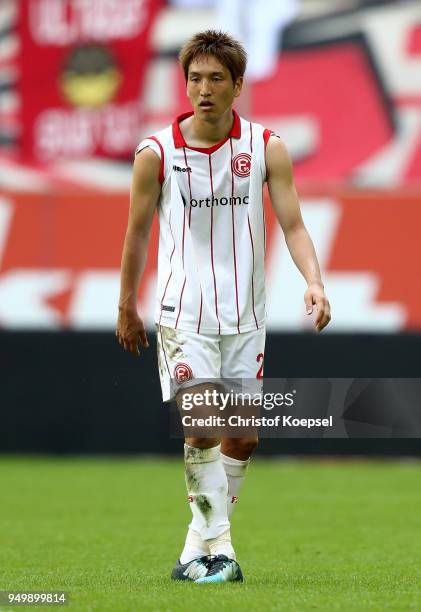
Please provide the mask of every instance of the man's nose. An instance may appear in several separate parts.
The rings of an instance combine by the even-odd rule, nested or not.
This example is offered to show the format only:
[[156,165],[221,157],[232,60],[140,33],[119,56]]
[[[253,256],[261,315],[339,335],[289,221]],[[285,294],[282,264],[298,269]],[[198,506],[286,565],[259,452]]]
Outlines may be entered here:
[[205,78],[202,82],[201,86],[201,90],[200,92],[202,96],[209,96],[211,92],[210,89],[210,83]]

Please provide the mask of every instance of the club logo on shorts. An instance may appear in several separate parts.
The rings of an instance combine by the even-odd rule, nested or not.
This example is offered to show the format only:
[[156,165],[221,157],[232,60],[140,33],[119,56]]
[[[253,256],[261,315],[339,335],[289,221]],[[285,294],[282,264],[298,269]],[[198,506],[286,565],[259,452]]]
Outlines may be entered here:
[[188,364],[182,363],[177,363],[174,370],[174,376],[178,384],[185,382],[192,379],[193,378],[193,374],[192,370]]
[[231,503],[233,504],[237,503],[238,499],[238,497],[236,496],[232,496]]
[[251,158],[250,154],[246,153],[240,153],[235,156],[232,160],[232,170],[235,175],[239,177],[246,177],[250,175],[251,162]]

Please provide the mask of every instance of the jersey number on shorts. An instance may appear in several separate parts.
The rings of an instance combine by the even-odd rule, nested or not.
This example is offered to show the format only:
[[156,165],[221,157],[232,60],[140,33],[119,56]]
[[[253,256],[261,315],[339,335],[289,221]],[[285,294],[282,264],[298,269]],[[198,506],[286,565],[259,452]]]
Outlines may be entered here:
[[256,358],[256,360],[259,364],[261,361],[261,364],[256,376],[257,379],[262,379],[263,377],[264,356],[264,354],[263,353],[259,353]]

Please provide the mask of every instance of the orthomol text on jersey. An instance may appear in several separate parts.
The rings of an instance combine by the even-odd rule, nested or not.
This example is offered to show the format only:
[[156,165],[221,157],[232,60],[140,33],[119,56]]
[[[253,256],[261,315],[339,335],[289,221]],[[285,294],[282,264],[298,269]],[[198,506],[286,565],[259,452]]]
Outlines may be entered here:
[[[194,208],[196,207],[200,208],[203,207],[230,206],[249,205],[249,195],[242,197],[233,197],[235,196],[227,197],[209,197],[201,199],[197,199],[193,198],[190,199],[190,206]],[[185,208],[187,205],[186,201],[183,197],[183,201]]]

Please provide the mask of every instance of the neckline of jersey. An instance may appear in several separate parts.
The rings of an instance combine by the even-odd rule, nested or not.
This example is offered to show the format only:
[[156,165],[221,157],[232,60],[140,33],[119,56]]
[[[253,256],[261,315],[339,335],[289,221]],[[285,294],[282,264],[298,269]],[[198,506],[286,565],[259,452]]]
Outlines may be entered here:
[[176,148],[185,148],[202,153],[211,154],[217,150],[227,142],[231,138],[241,138],[241,121],[239,116],[233,108],[233,113],[234,121],[230,132],[226,138],[210,147],[201,148],[189,146],[186,142],[180,128],[180,122],[194,114],[192,111],[179,115],[173,123],[172,127],[174,144]]

